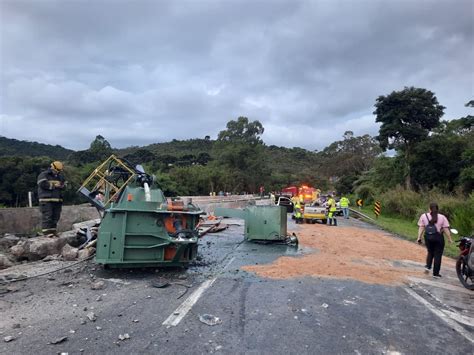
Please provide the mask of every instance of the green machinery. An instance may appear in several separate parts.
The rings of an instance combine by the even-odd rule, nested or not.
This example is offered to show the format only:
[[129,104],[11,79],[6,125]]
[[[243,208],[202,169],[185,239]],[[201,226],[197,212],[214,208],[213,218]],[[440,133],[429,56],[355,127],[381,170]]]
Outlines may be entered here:
[[245,239],[251,241],[277,241],[284,242],[288,244],[297,244],[298,242],[296,236],[287,236],[287,215],[286,208],[282,206],[249,206],[243,209],[221,208],[216,208],[215,215],[226,217],[231,217],[245,219],[244,232]]
[[133,168],[125,160],[112,156],[90,175],[78,191],[84,195],[104,214],[98,231],[96,261],[101,264],[112,267],[177,266],[185,266],[196,258],[198,245],[198,232],[196,228],[202,211],[190,202],[186,203],[180,200],[167,200],[162,191],[157,187],[153,177],[146,174],[141,166]]

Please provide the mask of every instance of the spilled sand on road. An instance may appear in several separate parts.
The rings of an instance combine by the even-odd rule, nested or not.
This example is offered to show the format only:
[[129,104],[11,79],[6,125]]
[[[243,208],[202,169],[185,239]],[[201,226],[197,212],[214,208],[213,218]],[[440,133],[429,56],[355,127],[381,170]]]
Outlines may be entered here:
[[[424,264],[426,253],[425,247],[408,241],[399,239],[389,235],[385,232],[353,227],[331,227],[323,225],[302,225],[297,234],[301,245],[312,249],[308,254],[298,257],[281,257],[271,264],[245,266],[241,269],[249,272],[253,272],[260,276],[277,279],[282,279],[305,276],[350,279],[373,284],[400,284],[404,282],[407,276],[420,275],[422,271],[421,267],[409,262]],[[398,264],[393,261],[400,261]]]

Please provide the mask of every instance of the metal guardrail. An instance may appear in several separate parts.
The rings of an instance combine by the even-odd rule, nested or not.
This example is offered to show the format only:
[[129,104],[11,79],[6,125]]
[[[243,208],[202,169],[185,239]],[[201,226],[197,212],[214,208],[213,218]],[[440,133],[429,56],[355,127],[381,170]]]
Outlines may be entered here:
[[375,223],[376,221],[376,220],[372,218],[357,210],[350,208],[349,209],[349,210],[357,215],[358,215],[371,221]]

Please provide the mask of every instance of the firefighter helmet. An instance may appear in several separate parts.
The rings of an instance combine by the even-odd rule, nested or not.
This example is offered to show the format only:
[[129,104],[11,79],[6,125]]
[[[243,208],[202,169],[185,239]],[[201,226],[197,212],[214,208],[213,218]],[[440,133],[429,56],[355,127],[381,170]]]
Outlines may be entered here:
[[63,170],[63,163],[59,161],[55,161],[51,163],[51,168],[59,172]]

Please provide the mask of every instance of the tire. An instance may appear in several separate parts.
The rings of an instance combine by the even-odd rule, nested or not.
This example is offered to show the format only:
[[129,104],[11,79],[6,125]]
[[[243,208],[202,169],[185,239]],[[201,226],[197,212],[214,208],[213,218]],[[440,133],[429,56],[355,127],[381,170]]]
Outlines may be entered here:
[[473,281],[471,277],[467,275],[467,270],[468,266],[467,266],[465,258],[461,256],[457,259],[456,264],[456,271],[458,278],[464,287],[470,290],[474,290],[474,285]]

